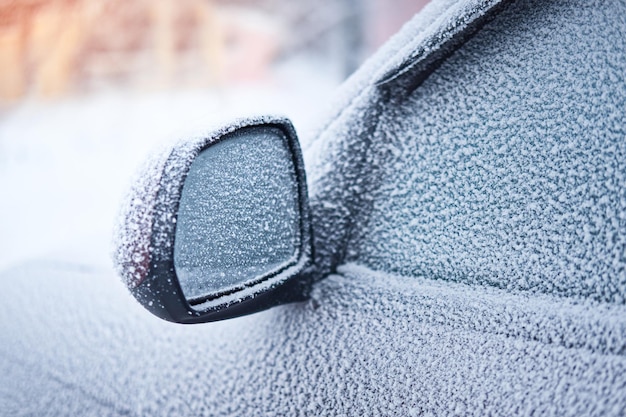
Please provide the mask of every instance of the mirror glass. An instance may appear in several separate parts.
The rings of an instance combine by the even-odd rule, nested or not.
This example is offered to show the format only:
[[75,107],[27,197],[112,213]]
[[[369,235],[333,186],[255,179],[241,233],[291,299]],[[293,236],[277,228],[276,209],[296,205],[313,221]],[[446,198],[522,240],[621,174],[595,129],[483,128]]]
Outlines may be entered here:
[[203,150],[192,163],[182,190],[176,227],[174,254],[174,264],[178,278],[185,296],[190,303],[200,302],[214,294],[228,290],[277,270],[293,262],[297,258],[300,245],[300,233],[297,179],[287,139],[280,129],[269,127],[246,128],[229,135],[219,142]]

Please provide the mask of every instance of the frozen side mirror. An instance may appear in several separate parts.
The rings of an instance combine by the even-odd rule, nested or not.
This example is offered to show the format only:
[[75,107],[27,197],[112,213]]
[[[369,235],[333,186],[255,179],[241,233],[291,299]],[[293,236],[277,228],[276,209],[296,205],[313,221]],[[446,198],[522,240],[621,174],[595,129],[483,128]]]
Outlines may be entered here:
[[309,284],[304,272],[311,261],[310,222],[305,177],[300,148],[293,127],[285,119],[257,119],[215,132],[207,138],[185,142],[175,146],[160,159],[151,165],[137,183],[124,210],[117,235],[115,258],[118,269],[131,292],[144,307],[161,318],[180,323],[195,323],[219,320],[256,312],[275,305],[306,299]]

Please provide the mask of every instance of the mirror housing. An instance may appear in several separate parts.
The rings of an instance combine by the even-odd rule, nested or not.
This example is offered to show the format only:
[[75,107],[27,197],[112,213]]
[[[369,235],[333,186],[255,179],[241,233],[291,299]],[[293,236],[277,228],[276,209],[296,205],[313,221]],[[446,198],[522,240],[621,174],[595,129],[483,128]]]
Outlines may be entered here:
[[[220,129],[205,137],[182,142],[168,148],[148,163],[135,183],[123,208],[116,232],[114,259],[118,272],[133,295],[146,309],[164,320],[181,323],[201,323],[231,318],[260,311],[276,305],[307,299],[310,285],[307,270],[312,261],[311,227],[305,175],[301,152],[295,131],[288,119],[266,117],[240,121]],[[265,265],[256,259],[252,269],[259,272],[230,280],[227,274],[242,276],[231,269],[255,257],[253,251],[275,252],[273,248],[249,244],[256,240],[280,246],[281,261]],[[211,278],[196,281],[192,291],[182,274],[190,261],[201,274],[226,277],[218,286]],[[267,224],[277,226],[280,222],[266,222],[265,229],[255,226],[257,222],[272,216],[281,207],[286,207],[291,214],[279,218],[284,224],[279,231],[267,231]],[[271,158],[255,157],[236,161],[234,152],[256,151],[255,137],[264,142],[264,153],[276,151]],[[275,180],[247,182],[247,189],[242,191],[236,166],[245,171],[246,177],[280,177],[282,182],[277,185]],[[230,233],[228,239],[214,245],[213,238],[219,238],[220,220],[231,230],[240,226],[243,231]],[[194,246],[210,258],[208,262],[194,261]],[[214,195],[221,192],[225,195],[242,194],[242,199],[219,198]],[[270,187],[259,190],[260,196],[250,193],[250,187]],[[195,205],[202,206],[205,200],[211,202],[202,210],[194,210]],[[224,144],[234,144],[227,153],[216,151],[225,148]],[[206,215],[211,216],[212,209],[217,222],[206,221]],[[238,222],[237,217],[249,217],[250,211],[256,217]],[[283,236],[292,249],[287,257]],[[205,166],[210,163],[223,164],[223,167]],[[187,178],[202,178],[200,183],[195,179],[186,184]],[[219,216],[225,209],[231,217]],[[256,202],[251,206],[248,202],[250,195]],[[205,187],[214,177],[216,182],[211,186]],[[226,264],[220,260],[225,256],[230,257]],[[195,175],[208,167],[208,173]],[[188,237],[198,235],[197,243]],[[237,258],[234,254],[243,252],[244,256]],[[228,263],[229,269],[219,270]]]

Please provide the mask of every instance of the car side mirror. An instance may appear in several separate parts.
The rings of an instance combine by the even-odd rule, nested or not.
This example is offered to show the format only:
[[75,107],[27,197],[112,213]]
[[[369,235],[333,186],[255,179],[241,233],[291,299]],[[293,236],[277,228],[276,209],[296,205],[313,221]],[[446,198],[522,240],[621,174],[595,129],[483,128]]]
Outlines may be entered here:
[[154,314],[166,320],[182,323],[198,323],[230,318],[259,311],[283,303],[306,299],[309,284],[305,272],[311,261],[311,238],[308,200],[302,156],[294,129],[288,120],[271,118],[249,120],[220,130],[205,138],[180,143],[167,150],[162,157],[150,163],[136,184],[124,209],[118,228],[114,258],[120,274],[131,292],[142,305]]

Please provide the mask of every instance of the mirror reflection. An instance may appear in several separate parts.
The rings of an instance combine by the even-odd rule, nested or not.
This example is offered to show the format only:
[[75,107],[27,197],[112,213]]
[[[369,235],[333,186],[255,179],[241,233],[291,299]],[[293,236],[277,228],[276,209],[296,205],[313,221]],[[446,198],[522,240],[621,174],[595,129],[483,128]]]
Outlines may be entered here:
[[294,166],[285,136],[278,128],[254,127],[236,133],[202,151],[192,163],[182,191],[175,234],[174,265],[185,297],[191,302],[200,301],[212,294],[227,290],[279,269],[297,258],[300,242],[298,193]]

